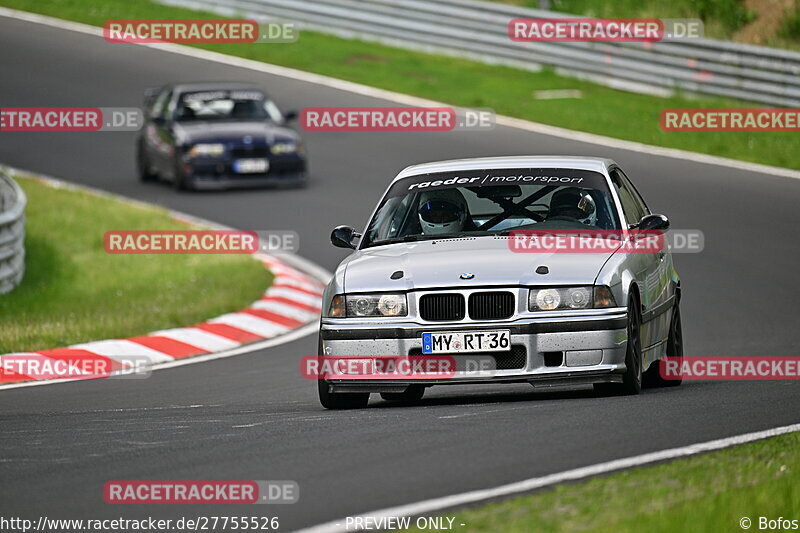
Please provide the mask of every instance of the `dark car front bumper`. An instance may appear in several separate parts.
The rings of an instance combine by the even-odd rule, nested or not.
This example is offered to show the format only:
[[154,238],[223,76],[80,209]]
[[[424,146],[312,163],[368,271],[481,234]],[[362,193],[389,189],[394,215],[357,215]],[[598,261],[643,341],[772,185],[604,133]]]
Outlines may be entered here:
[[307,164],[305,158],[298,156],[281,156],[283,157],[268,158],[269,166],[267,173],[238,173],[233,170],[233,159],[206,161],[197,160],[186,162],[184,169],[186,176],[186,182],[198,189],[217,189],[280,186],[294,186],[303,185],[307,179]]

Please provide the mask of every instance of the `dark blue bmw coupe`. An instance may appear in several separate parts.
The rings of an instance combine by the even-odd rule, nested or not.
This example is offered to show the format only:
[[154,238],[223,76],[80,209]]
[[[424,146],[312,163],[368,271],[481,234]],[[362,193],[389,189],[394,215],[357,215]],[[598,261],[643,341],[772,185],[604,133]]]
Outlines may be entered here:
[[178,189],[222,188],[270,185],[305,185],[307,162],[300,136],[288,125],[298,114],[294,112],[283,114],[269,97],[255,85],[242,83],[193,83],[169,85],[145,92],[145,125],[137,143],[136,155],[138,175],[142,181],[168,180]]

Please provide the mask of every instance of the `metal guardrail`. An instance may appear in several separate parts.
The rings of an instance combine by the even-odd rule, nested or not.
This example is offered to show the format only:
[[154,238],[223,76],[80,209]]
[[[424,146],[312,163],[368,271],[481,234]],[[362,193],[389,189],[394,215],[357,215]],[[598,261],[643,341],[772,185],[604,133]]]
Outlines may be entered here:
[[543,65],[553,66],[559,74],[581,78],[626,90],[664,95],[670,94],[677,90],[733,98],[775,106],[800,107],[800,53],[792,51],[707,39],[646,43],[525,43],[512,41],[508,36],[507,23],[514,18],[554,18],[575,16],[554,12],[472,0],[158,0],[162,3],[200,9],[226,15],[261,20],[278,18],[295,22],[301,27],[346,37],[356,37],[400,47],[466,57],[493,64],[502,64],[535,71]]
[[20,283],[24,275],[25,265],[24,232],[25,220],[24,210],[27,202],[25,194],[16,182],[0,169],[0,294],[8,293]]

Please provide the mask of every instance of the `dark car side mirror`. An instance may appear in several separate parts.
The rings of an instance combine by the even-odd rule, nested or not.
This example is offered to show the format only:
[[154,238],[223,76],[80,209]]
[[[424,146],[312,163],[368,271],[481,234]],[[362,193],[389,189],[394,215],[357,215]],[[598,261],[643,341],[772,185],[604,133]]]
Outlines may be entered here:
[[355,246],[352,242],[358,235],[352,227],[344,225],[335,227],[331,234],[331,242],[335,247],[355,249]]
[[284,115],[284,121],[288,123],[297,120],[297,119],[299,115],[297,111],[291,110],[293,111],[287,111]]
[[637,225],[636,228],[643,231],[650,230],[658,230],[665,231],[669,229],[670,225],[669,219],[664,214],[650,214],[644,216]]

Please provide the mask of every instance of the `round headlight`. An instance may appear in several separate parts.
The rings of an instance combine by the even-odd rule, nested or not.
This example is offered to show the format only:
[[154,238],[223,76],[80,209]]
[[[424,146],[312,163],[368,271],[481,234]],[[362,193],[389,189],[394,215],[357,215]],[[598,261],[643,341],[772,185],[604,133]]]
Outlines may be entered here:
[[397,316],[404,313],[403,304],[400,296],[396,295],[383,295],[379,300],[378,305],[378,309],[383,316]]
[[544,310],[552,310],[558,308],[561,302],[560,293],[555,289],[544,289],[538,291],[536,297],[536,304],[539,309]]
[[358,298],[355,302],[354,308],[357,315],[362,316],[368,316],[372,314],[374,310],[374,302],[370,298],[362,297],[363,298]]

